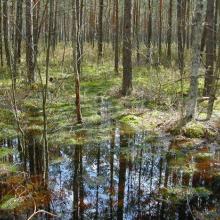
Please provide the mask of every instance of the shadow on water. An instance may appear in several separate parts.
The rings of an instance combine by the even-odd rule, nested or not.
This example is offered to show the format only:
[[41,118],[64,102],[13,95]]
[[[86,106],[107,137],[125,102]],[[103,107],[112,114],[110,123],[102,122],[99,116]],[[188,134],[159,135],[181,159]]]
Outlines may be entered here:
[[[19,193],[12,187],[22,185],[28,189],[28,200],[22,203],[22,207],[15,207],[6,218],[6,212],[0,215],[0,219],[26,219],[33,211],[33,204],[30,200],[30,194],[34,197],[36,206],[58,215],[57,219],[129,219],[201,219],[205,216],[211,219],[218,219],[220,207],[219,203],[220,181],[219,169],[220,165],[219,148],[213,144],[196,148],[184,146],[178,143],[173,143],[168,136],[162,134],[158,136],[145,131],[134,131],[121,124],[110,119],[109,104],[102,100],[100,113],[102,121],[96,126],[97,132],[102,131],[102,136],[107,138],[97,141],[82,142],[67,146],[51,147],[50,152],[52,159],[49,168],[49,179],[46,188],[42,178],[42,158],[37,139],[31,136],[28,141],[29,151],[27,163],[28,169],[27,173],[20,173],[20,183],[19,181],[17,173],[11,176],[6,174],[1,176],[0,198],[3,199],[7,195]],[[82,129],[76,133],[76,139],[96,139],[96,133],[90,133],[86,129]],[[14,156],[6,156],[0,159],[11,163],[20,161],[17,153],[13,153]],[[18,143],[4,143],[5,148],[12,146],[17,149]],[[37,219],[47,219],[46,215],[39,215]],[[36,150],[34,155],[32,149],[34,144]]]

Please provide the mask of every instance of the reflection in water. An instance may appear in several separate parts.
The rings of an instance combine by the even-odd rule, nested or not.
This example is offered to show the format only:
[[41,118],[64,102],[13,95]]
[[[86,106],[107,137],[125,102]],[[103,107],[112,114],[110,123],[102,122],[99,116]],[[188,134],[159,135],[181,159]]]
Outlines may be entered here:
[[[192,214],[194,215],[205,207],[209,210],[215,209],[216,205],[215,201],[219,201],[218,197],[207,194],[202,187],[206,187],[211,190],[210,185],[213,182],[208,182],[205,170],[188,172],[184,167],[180,168],[177,165],[179,158],[169,153],[163,153],[168,150],[163,148],[162,143],[149,144],[145,142],[145,133],[129,134],[125,134],[117,128],[112,134],[111,140],[98,144],[89,144],[82,146],[75,146],[74,149],[69,149],[65,151],[65,160],[59,164],[62,178],[65,183],[61,184],[60,188],[67,191],[66,201],[71,201],[71,188],[68,188],[68,184],[71,179],[71,164],[74,164],[73,173],[73,218],[76,219],[177,219],[193,219]],[[67,220],[71,218],[68,214],[68,205],[65,205],[66,209],[64,215]],[[73,163],[69,160],[72,150],[74,151]],[[186,166],[190,166],[195,162],[189,160]],[[60,208],[57,205],[53,212],[59,212]],[[189,193],[198,188],[197,192],[193,194]],[[58,188],[57,182],[52,189]],[[51,172],[54,168],[51,165]],[[57,204],[62,203],[57,200]],[[208,165],[211,166],[211,160]],[[170,147],[169,151],[173,151]]]
[[[27,183],[33,185],[33,191],[29,184],[31,193],[34,194],[38,206],[58,215],[58,219],[116,219],[120,220],[125,219],[192,219],[201,215],[204,211],[212,215],[212,219],[218,219],[216,212],[219,208],[218,203],[220,202],[219,195],[219,149],[204,146],[198,149],[180,149],[178,145],[170,144],[166,136],[159,138],[152,138],[150,134],[141,131],[135,132],[129,131],[119,124],[112,126],[107,106],[103,104],[101,113],[102,121],[97,127],[102,133],[103,139],[89,143],[68,146],[51,147],[52,154],[57,156],[58,160],[53,161],[49,167],[49,176],[48,189],[41,183],[43,167],[41,147],[37,138],[30,135],[27,141],[28,150],[27,165],[32,181]],[[21,213],[30,214],[33,210],[33,204],[30,206],[24,206],[24,210],[17,213],[21,220],[26,218]],[[11,190],[9,186],[0,182],[0,199]],[[18,162],[18,157],[2,158],[9,161]],[[80,135],[85,139],[90,138],[85,130]],[[12,142],[4,141],[3,146],[13,146]],[[44,214],[37,219],[47,219]],[[95,128],[92,135],[96,134]]]
[[120,144],[121,142],[119,157],[119,175],[118,192],[118,203],[117,214],[117,218],[118,220],[122,220],[123,219],[124,205],[125,190],[126,174],[126,170],[127,162],[126,155],[123,151],[123,147],[124,148],[128,147],[128,143],[127,142],[128,140],[125,135],[125,137],[121,136],[121,139]]

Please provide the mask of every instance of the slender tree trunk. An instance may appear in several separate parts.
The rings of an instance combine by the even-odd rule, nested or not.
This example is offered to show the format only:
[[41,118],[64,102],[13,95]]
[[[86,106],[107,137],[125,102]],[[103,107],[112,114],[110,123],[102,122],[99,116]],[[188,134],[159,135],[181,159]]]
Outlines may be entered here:
[[149,12],[148,19],[148,30],[147,45],[147,63],[150,63],[151,65],[152,61],[151,47],[152,29],[152,9],[151,0],[148,0],[148,8]]
[[26,54],[27,72],[27,78],[29,83],[33,83],[35,80],[35,58],[34,47],[35,49],[33,38],[33,9],[32,11],[33,4],[32,0],[26,0]]
[[21,1],[17,1],[17,6],[16,23],[16,31],[15,35],[16,33],[15,40],[16,48],[17,58],[17,62],[20,63],[21,61],[21,50],[22,34],[22,28],[23,20],[22,16],[23,12],[23,0],[19,0]]
[[98,62],[100,62],[102,58],[103,54],[103,11],[104,5],[103,0],[99,0],[99,16],[98,23],[99,21],[98,32]]
[[118,1],[120,0],[114,0],[115,2],[115,73],[119,74],[118,73],[119,71],[119,3]]
[[203,0],[197,0],[196,3],[196,7],[192,23],[193,24],[192,29],[192,38],[193,36],[192,43],[192,49],[193,53],[192,64],[192,69],[190,86],[189,99],[187,107],[186,116],[186,121],[188,121],[194,118],[195,118],[196,112],[197,101],[198,93],[198,79],[200,64],[200,50],[202,34],[203,10],[204,4]]
[[11,57],[9,45],[9,32],[8,21],[9,23],[8,18],[8,3],[7,1],[3,1],[3,24],[4,36],[5,52],[6,59],[8,68],[11,70]]
[[159,62],[160,62],[162,51],[162,12],[163,4],[163,0],[160,0],[159,7]]
[[178,59],[179,67],[181,74],[183,74],[184,68],[184,39],[183,28],[186,28],[184,27],[183,26],[183,1],[185,0],[178,0],[177,3],[177,30],[178,46]]
[[187,4],[186,19],[187,23],[186,36],[186,48],[189,49],[190,47],[190,26],[191,28],[190,21],[190,14],[191,4],[190,0],[187,0]]
[[44,128],[43,133],[44,145],[44,179],[47,180],[48,178],[48,171],[49,159],[48,144],[48,140],[47,136],[48,130],[47,111],[47,107],[48,91],[49,73],[50,54],[51,44],[52,31],[53,25],[52,27],[53,21],[53,14],[54,0],[50,0],[49,4],[49,21],[48,38],[46,54],[46,76],[44,88],[43,93],[43,114]]
[[130,94],[132,90],[132,53],[131,34],[131,16],[132,0],[124,0],[124,22],[123,31],[124,29],[123,36],[123,74],[122,91],[122,95],[124,95],[125,96]]
[[217,28],[218,24],[218,12],[219,4],[220,4],[219,0],[215,0],[215,10],[214,25],[214,60],[215,62],[216,58],[217,53],[216,55],[217,43],[217,36],[218,32]]
[[169,3],[169,12],[168,25],[167,40],[168,47],[167,52],[168,59],[171,61],[171,54],[172,38],[172,19],[173,15],[172,17],[173,13],[173,0],[170,0]]
[[1,66],[5,65],[4,64],[3,59],[3,48],[2,44],[3,46],[3,40],[2,42],[3,38],[2,32],[3,34],[2,27],[2,13],[3,15],[2,10],[2,1],[0,1],[0,58]]
[[135,30],[136,46],[136,55],[137,63],[139,66],[140,62],[140,42],[139,38],[140,22],[140,2],[141,1],[137,0],[135,2],[135,12],[136,10],[135,17]]
[[215,0],[209,0],[207,3],[207,28],[208,30],[206,34],[206,68],[205,79],[203,95],[205,96],[209,96],[211,91],[211,86],[213,85],[213,81],[214,73],[213,74],[214,68],[214,6]]
[[76,111],[77,121],[78,123],[82,123],[81,105],[80,94],[80,80],[81,68],[82,50],[82,38],[81,40],[82,34],[82,19],[81,21],[82,14],[82,10],[80,9],[80,5],[82,8],[81,0],[75,0],[75,28],[76,34],[75,32],[76,43],[76,47],[73,53],[75,54],[75,92],[76,98],[75,102],[76,106]]
[[[219,24],[218,31],[216,39],[217,40],[216,44],[218,45],[218,53],[216,61],[216,66],[214,78],[212,87],[211,88],[211,89],[207,112],[207,120],[209,120],[211,118],[213,111],[214,104],[216,96],[217,90],[218,90],[218,86],[220,74],[220,22]],[[220,5],[219,3],[217,4],[216,5],[216,12],[220,18]],[[217,3],[217,1],[215,2]]]

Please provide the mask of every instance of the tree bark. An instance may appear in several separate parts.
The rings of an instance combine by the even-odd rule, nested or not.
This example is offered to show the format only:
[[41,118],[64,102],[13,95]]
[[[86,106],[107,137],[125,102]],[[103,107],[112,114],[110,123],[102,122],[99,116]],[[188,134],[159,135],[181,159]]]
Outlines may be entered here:
[[26,0],[26,55],[27,71],[27,75],[28,83],[32,84],[35,80],[35,54],[34,50],[35,46],[34,47],[33,32],[33,9],[32,11],[33,4],[32,0]]
[[4,64],[3,59],[3,40],[2,42],[3,38],[2,32],[3,34],[2,27],[2,13],[3,15],[2,10],[2,1],[0,1],[0,56],[1,66],[5,65]]
[[214,69],[214,6],[215,0],[209,0],[207,3],[207,24],[206,43],[206,67],[205,80],[203,94],[205,96],[209,96],[211,91],[211,87],[213,83],[213,77],[214,77],[213,73]]
[[98,25],[99,23],[98,30],[98,64],[101,60],[103,55],[103,11],[104,5],[103,0],[99,0],[99,12]]
[[115,0],[115,73],[117,73],[118,75],[119,69],[119,4],[118,0]]
[[163,0],[160,0],[159,5],[159,62],[160,62],[162,50],[162,12],[163,4]]
[[19,0],[18,2],[17,0],[17,6],[16,23],[16,27],[15,40],[16,50],[15,50],[17,54],[16,57],[17,55],[17,62],[20,63],[21,61],[21,50],[22,34],[22,27],[23,21],[22,17],[23,11],[23,0]]
[[6,59],[8,68],[11,70],[11,57],[9,45],[9,35],[8,18],[8,5],[7,1],[3,1],[3,24],[4,36],[5,52]]
[[122,95],[124,95],[125,96],[130,94],[132,90],[132,53],[131,34],[131,16],[132,0],[124,0],[124,17],[123,36],[123,74],[122,91]]
[[169,12],[168,25],[167,40],[167,55],[169,60],[171,61],[171,54],[172,38],[172,23],[173,7],[173,0],[170,0],[169,5]]
[[203,11],[203,0],[197,0],[196,3],[196,7],[192,23],[192,38],[193,36],[192,43],[192,50],[193,54],[192,63],[192,69],[190,86],[189,99],[187,107],[186,116],[186,120],[188,121],[194,118],[195,118],[196,112],[197,101],[198,93],[198,79],[200,64],[200,52],[202,33],[202,29],[203,15],[202,17]]
[[81,105],[80,92],[80,80],[81,68],[82,50],[82,38],[81,40],[82,32],[82,21],[81,19],[82,15],[82,11],[80,7],[82,7],[81,0],[75,0],[75,29],[76,33],[75,34],[76,42],[76,46],[73,53],[75,54],[75,94],[76,98],[75,102],[76,106],[76,111],[77,121],[78,123],[82,123]]

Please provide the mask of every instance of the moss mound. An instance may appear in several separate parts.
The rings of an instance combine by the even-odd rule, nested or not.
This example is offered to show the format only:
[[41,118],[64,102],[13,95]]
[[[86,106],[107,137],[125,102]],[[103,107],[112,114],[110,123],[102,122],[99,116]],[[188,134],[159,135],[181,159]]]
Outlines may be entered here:
[[189,123],[183,128],[183,132],[186,137],[193,138],[202,138],[206,136],[206,128],[203,124],[194,122],[191,122]]

